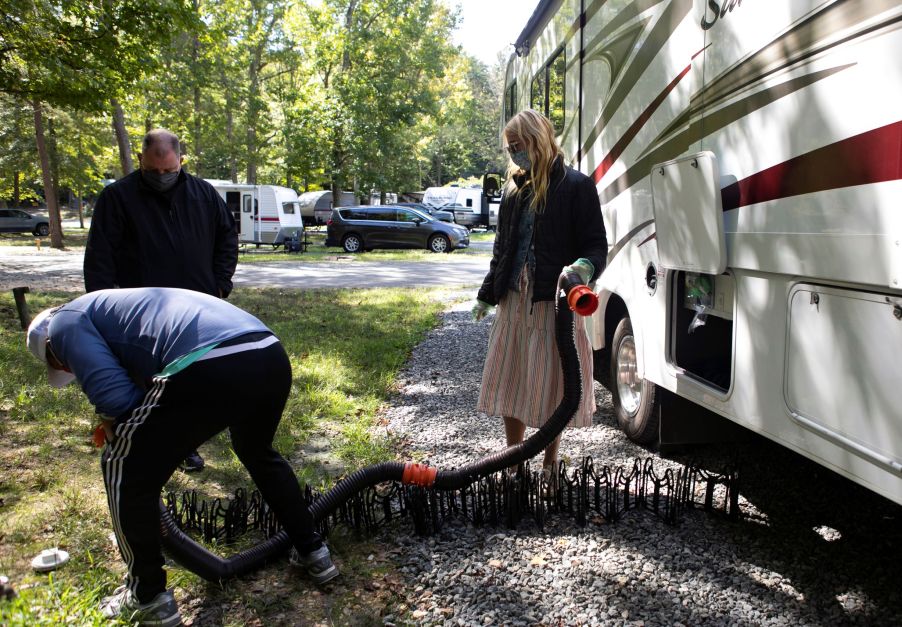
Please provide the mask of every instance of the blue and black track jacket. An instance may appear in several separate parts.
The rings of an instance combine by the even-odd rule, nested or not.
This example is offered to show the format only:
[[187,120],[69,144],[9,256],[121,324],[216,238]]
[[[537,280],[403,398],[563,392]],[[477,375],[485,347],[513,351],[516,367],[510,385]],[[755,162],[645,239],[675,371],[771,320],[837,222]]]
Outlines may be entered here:
[[54,312],[49,323],[50,344],[55,354],[72,372],[98,413],[114,417],[121,416],[138,405],[144,396],[147,383],[174,360],[198,349],[223,342],[246,334],[270,331],[263,323],[250,314],[218,298],[188,290],[168,288],[106,289],[78,297]]

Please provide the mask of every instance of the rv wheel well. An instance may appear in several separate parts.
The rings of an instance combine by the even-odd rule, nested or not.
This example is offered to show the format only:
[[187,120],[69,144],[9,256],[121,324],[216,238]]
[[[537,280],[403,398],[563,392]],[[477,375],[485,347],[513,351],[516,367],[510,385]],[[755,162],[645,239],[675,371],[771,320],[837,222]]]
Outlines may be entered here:
[[605,347],[609,348],[613,340],[613,336],[618,323],[624,316],[628,315],[628,310],[623,300],[617,294],[612,294],[609,299],[604,318]]
[[627,313],[627,308],[623,300],[617,294],[611,294],[608,298],[604,313],[604,347],[594,352],[594,378],[608,388],[613,388],[610,374],[611,362],[611,348],[615,331],[619,322]]

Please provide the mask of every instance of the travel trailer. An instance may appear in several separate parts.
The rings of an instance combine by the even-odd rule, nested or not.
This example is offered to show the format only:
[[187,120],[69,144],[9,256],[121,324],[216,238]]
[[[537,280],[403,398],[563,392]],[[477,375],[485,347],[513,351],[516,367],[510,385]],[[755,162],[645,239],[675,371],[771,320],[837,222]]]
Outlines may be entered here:
[[297,193],[293,190],[281,186],[240,184],[221,180],[208,180],[224,200],[239,226],[239,242],[247,244],[262,244],[281,245],[296,234],[301,238],[304,231]]
[[[325,224],[331,215],[334,203],[331,191],[320,191],[304,192],[299,196],[299,200],[301,207],[301,213],[305,226],[311,226]],[[341,198],[337,206],[341,207],[346,206],[354,206],[359,204],[353,192],[341,192]]]
[[596,181],[610,248],[607,266],[596,285],[601,304],[590,325],[600,379],[611,389],[619,422],[631,438],[644,444],[691,427],[693,414],[675,408],[700,406],[786,446],[896,502],[902,503],[902,230],[902,5],[896,0],[787,0],[783,2],[741,2],[737,0],[547,0],[540,3],[517,41],[507,68],[502,124],[516,112],[531,106],[551,118],[569,163]]
[[497,226],[497,219],[501,196],[501,176],[491,173],[485,175],[483,179],[483,186],[468,187],[464,188],[456,186],[434,187],[427,188],[423,196],[423,203],[435,209],[451,212],[456,223],[468,228],[481,227],[493,229]]

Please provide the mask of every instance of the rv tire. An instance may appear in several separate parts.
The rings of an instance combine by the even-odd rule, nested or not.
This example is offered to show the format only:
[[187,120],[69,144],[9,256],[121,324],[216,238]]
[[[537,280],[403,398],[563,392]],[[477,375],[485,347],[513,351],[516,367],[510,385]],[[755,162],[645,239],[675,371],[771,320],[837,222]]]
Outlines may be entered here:
[[363,249],[363,242],[361,237],[355,233],[352,233],[345,236],[342,241],[342,246],[345,252],[350,253],[360,253]]
[[606,388],[610,390],[612,386],[611,371],[610,346],[593,351],[593,368],[594,378]]
[[628,316],[621,319],[615,330],[610,349],[610,389],[618,423],[629,439],[639,444],[646,445],[656,443],[659,432],[659,398],[656,385],[645,379],[640,379],[637,374],[636,346],[630,319]]

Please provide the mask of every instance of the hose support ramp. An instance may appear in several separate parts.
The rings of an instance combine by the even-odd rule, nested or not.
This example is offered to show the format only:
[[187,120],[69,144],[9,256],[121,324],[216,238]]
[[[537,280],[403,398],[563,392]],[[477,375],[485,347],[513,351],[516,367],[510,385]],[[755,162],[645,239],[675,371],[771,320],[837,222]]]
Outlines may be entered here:
[[[553,414],[537,432],[522,442],[457,469],[443,470],[415,463],[385,462],[357,470],[309,505],[314,521],[321,523],[331,514],[365,488],[389,481],[441,490],[457,490],[487,476],[526,461],[544,450],[565,428],[578,409],[582,393],[580,366],[575,340],[574,314],[568,299],[570,292],[581,285],[578,274],[561,274],[558,284],[558,296],[555,302],[555,335],[563,371],[564,388],[563,397]],[[284,529],[253,547],[225,559],[211,552],[180,529],[171,513],[161,500],[160,506],[162,546],[177,563],[206,580],[219,581],[237,577],[257,569],[287,552],[292,544]],[[588,295],[583,291],[573,301],[574,309],[578,310],[577,301],[585,302]]]

